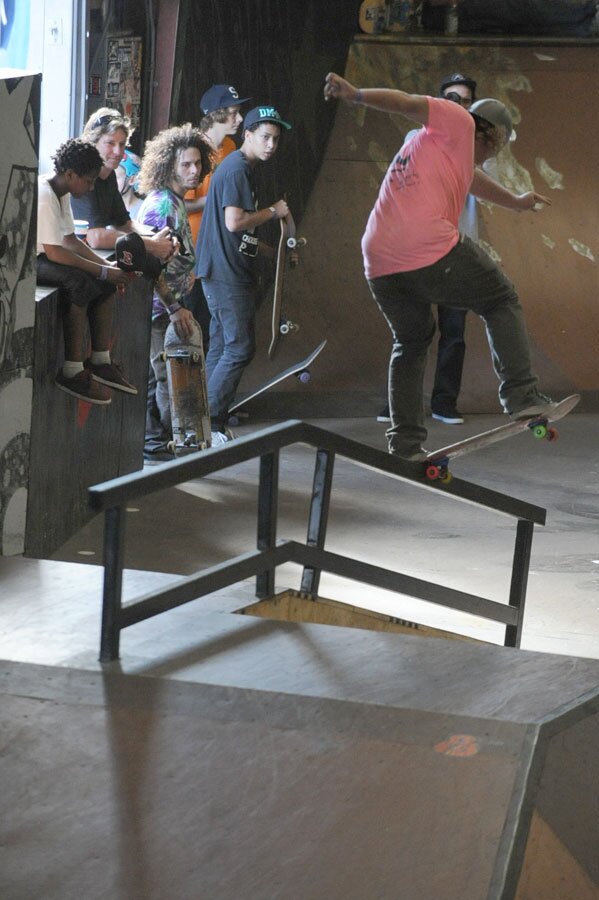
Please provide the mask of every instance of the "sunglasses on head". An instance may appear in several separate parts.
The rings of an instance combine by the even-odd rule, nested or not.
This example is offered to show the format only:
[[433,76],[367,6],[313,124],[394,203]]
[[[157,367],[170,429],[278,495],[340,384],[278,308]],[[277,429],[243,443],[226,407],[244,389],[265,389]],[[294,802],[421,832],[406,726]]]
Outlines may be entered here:
[[116,119],[117,116],[110,114],[106,114],[97,119],[92,123],[92,127],[95,128],[103,126]]

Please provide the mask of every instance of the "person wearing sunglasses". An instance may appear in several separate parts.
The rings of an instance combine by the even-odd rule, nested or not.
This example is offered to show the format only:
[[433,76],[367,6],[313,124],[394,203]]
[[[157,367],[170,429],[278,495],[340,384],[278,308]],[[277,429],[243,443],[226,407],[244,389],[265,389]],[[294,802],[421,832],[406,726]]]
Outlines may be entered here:
[[120,235],[136,232],[141,235],[147,252],[157,257],[162,263],[166,263],[176,251],[177,245],[168,228],[163,228],[155,234],[132,220],[119,190],[116,172],[124,157],[131,130],[130,120],[116,109],[102,108],[89,118],[83,129],[82,140],[94,145],[102,158],[102,167],[93,189],[86,196],[70,199],[74,219],[88,222],[86,242],[94,250],[112,250]]

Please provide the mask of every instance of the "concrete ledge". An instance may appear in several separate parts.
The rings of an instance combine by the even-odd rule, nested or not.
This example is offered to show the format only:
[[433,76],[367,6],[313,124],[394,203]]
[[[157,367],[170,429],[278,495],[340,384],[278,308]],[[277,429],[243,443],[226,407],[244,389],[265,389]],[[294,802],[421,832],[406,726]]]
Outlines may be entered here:
[[140,393],[135,396],[112,392],[112,403],[106,407],[94,406],[69,396],[55,387],[54,378],[64,359],[63,332],[60,309],[60,292],[55,288],[37,287],[34,338],[33,391],[29,487],[25,549],[26,556],[48,557],[93,516],[87,501],[87,488],[94,483],[142,468],[151,316],[151,283],[145,278],[131,283],[117,302],[113,329],[114,343],[111,350],[113,357],[120,362]]

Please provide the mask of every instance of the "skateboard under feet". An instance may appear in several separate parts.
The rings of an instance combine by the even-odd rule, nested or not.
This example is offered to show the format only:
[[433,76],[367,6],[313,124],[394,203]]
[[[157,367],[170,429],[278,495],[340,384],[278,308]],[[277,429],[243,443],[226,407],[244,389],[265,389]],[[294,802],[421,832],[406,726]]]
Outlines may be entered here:
[[424,475],[429,480],[447,484],[453,479],[448,465],[451,460],[528,430],[537,439],[543,439],[553,442],[559,437],[558,430],[551,424],[570,413],[580,401],[580,395],[574,394],[559,402],[552,411],[551,416],[534,416],[529,418],[513,420],[506,424],[429,453],[424,462]]

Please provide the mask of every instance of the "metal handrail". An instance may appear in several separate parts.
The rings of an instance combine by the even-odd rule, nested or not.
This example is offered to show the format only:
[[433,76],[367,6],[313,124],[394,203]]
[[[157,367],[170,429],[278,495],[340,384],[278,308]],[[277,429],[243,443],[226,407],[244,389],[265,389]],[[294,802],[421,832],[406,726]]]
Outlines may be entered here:
[[[316,595],[322,570],[502,623],[507,646],[519,646],[534,524],[545,524],[546,510],[458,478],[445,485],[424,480],[411,465],[382,451],[304,422],[291,420],[237,439],[223,446],[190,455],[157,470],[136,472],[89,488],[90,507],[105,513],[103,606],[100,662],[108,662],[118,658],[121,629],[255,575],[257,597],[272,596],[276,568],[287,561],[303,565],[302,592]],[[336,455],[383,475],[404,481],[446,497],[477,505],[518,520],[508,605],[324,551],[333,478],[333,466]],[[121,606],[125,535],[124,504],[134,499],[255,459],[260,458],[257,550],[236,557],[142,596],[125,607]],[[297,442],[317,449],[306,545],[292,541],[277,542],[277,511],[280,450]]]

